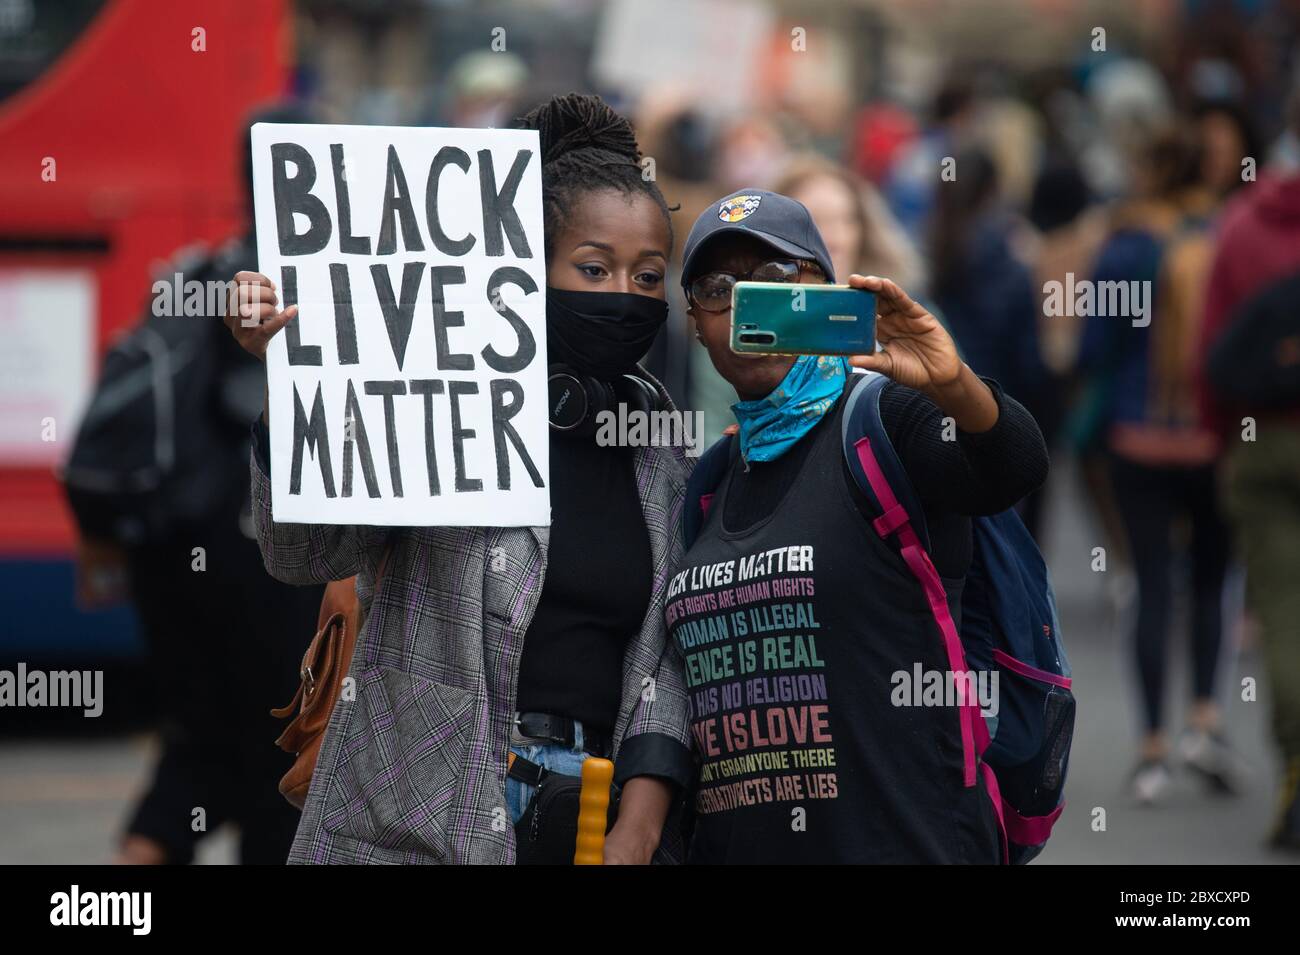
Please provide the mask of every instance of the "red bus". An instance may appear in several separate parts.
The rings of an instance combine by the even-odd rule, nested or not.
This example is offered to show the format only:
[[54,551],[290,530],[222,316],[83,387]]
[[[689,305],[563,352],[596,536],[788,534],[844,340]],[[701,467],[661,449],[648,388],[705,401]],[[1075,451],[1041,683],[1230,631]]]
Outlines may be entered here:
[[143,314],[154,270],[189,243],[218,243],[236,232],[245,213],[237,150],[250,109],[286,93],[292,52],[290,11],[285,0],[5,0],[0,5],[0,620],[0,662],[66,656],[107,657],[135,652],[133,627],[127,610],[89,614],[75,608],[73,593],[74,526],[55,475],[70,446],[101,357],[113,337]]

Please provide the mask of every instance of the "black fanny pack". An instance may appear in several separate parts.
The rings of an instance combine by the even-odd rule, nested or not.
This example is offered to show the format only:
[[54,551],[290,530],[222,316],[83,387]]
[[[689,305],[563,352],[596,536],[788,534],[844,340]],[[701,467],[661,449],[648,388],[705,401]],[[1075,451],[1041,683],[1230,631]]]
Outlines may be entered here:
[[[516,865],[572,865],[575,852],[582,781],[580,777],[549,771],[528,760],[516,756],[511,762],[508,776],[537,788],[524,813],[515,825],[516,843]],[[611,792],[606,829],[607,834],[617,818],[619,791],[615,785]]]

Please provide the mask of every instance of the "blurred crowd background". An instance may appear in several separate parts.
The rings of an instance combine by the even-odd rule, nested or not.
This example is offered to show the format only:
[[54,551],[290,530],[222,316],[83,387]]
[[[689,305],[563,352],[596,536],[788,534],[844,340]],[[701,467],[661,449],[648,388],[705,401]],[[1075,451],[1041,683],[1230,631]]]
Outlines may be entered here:
[[[1300,735],[1294,698],[1300,683],[1300,415],[1283,400],[1251,405],[1249,389],[1211,375],[1207,360],[1227,329],[1300,268],[1300,0],[517,0],[304,0],[208,5],[127,0],[0,0],[0,328],[0,452],[0,665],[105,667],[109,706],[102,721],[0,710],[0,861],[96,861],[113,857],[124,831],[150,832],[174,862],[188,859],[201,835],[149,830],[169,804],[229,804],[215,819],[243,823],[244,845],[215,857],[273,858],[293,821],[274,793],[277,763],[244,759],[237,744],[203,738],[225,703],[197,688],[213,670],[225,696],[247,693],[262,708],[287,702],[314,618],[312,593],[270,626],[258,609],[293,601],[238,576],[223,582],[221,611],[243,618],[280,673],[257,678],[258,652],[227,652],[195,638],[196,602],[157,555],[122,557],[122,587],[111,586],[112,543],[77,531],[56,481],[106,347],[142,315],[153,273],[225,274],[249,228],[239,149],[254,110],[339,123],[500,127],[555,92],[597,91],[634,121],[644,156],[671,205],[678,244],[708,203],[744,186],[772,189],[801,199],[815,215],[839,273],[885,274],[936,312],[976,372],[995,378],[1036,415],[1053,453],[1053,481],[1023,507],[1060,588],[1067,646],[1077,658],[1081,738],[1071,776],[1077,835],[1056,838],[1044,861],[1265,861],[1268,840],[1300,846]],[[669,282],[674,317],[647,361],[684,408],[704,411],[709,435],[729,424],[732,394],[713,371]],[[1151,282],[1150,324],[1138,313],[1081,315],[1071,282]],[[47,136],[80,157],[59,167],[74,196],[82,162],[104,178],[77,199],[36,177],[42,157],[64,155],[32,133],[48,120]],[[1157,806],[1132,827],[1149,839],[1088,843],[1099,806]],[[39,444],[31,434],[47,409],[57,408],[61,440]],[[239,730],[271,751],[275,722],[255,716]],[[247,463],[243,435],[220,447],[233,475]],[[194,25],[205,25],[206,60],[195,66]],[[224,776],[197,795],[177,781]],[[256,555],[255,545],[231,529],[229,546]],[[1180,788],[1184,767],[1210,794]],[[1259,681],[1258,696],[1246,699],[1242,677]],[[212,512],[235,528],[236,507]],[[1164,804],[1176,822],[1153,822]]]

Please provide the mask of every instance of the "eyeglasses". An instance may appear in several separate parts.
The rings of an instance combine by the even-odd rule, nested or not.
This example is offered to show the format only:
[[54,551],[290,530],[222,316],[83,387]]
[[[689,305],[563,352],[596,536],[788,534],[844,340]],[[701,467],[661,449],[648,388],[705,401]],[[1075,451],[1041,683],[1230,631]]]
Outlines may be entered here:
[[786,283],[796,283],[804,270],[820,275],[825,275],[817,263],[805,260],[776,260],[758,265],[747,273],[738,274],[720,271],[711,272],[697,277],[688,285],[688,292],[693,303],[704,312],[716,313],[728,310],[731,306],[732,292],[737,281],[752,281]]

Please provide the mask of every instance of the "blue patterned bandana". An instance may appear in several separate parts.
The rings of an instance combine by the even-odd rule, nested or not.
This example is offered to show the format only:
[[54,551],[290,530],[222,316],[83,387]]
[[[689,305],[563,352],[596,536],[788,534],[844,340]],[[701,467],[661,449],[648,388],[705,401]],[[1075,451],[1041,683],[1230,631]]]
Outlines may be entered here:
[[738,422],[741,454],[747,462],[775,460],[806,434],[834,404],[844,388],[848,367],[847,360],[840,356],[823,356],[803,355],[796,360],[779,386],[763,399],[739,402],[731,406]]

